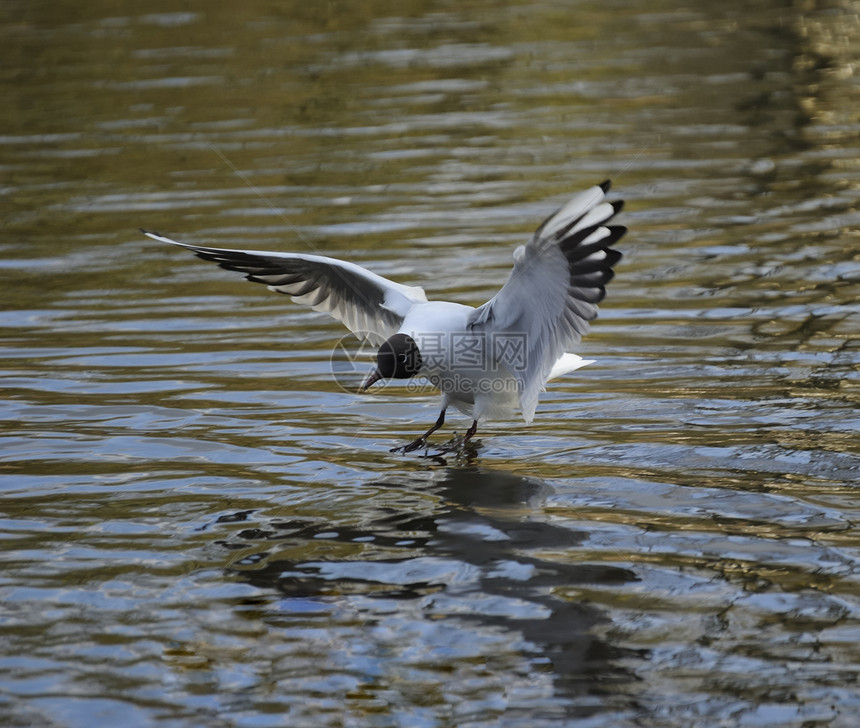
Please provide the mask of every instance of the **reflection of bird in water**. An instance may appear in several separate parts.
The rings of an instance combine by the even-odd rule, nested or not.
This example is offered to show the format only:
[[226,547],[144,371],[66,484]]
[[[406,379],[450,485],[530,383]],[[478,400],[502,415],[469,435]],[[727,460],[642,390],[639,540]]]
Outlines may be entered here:
[[[447,682],[458,669],[471,674],[454,653],[446,659],[446,646],[454,634],[459,650],[480,665],[482,659],[529,665],[527,672],[509,675],[511,686],[547,679],[554,685],[553,692],[578,717],[601,710],[589,696],[603,691],[611,682],[631,679],[616,663],[621,651],[593,629],[608,620],[603,609],[575,598],[578,588],[621,584],[638,580],[632,571],[612,565],[580,562],[576,551],[589,534],[543,520],[535,509],[554,489],[542,480],[481,468],[441,468],[431,473],[401,474],[361,484],[370,495],[352,511],[330,520],[305,518],[250,524],[223,544],[243,555],[230,571],[256,587],[279,592],[284,597],[272,619],[288,625],[290,613],[302,625],[308,613],[331,613],[332,629],[342,628],[362,645],[405,629],[412,637],[406,656],[380,645],[385,664],[378,669],[392,676],[407,668],[403,661],[422,659],[428,681]],[[409,507],[395,507],[408,498]]]
[[538,398],[547,381],[592,363],[568,351],[586,332],[622,254],[610,247],[624,235],[626,228],[608,224],[623,204],[606,202],[609,181],[578,194],[543,222],[528,242],[514,251],[514,267],[506,283],[492,299],[478,308],[445,301],[428,301],[422,289],[394,283],[355,264],[316,255],[221,249],[182,244],[153,233],[145,233],[156,240],[180,245],[224,268],[245,273],[247,278],[334,316],[356,334],[379,344],[376,366],[361,386],[363,391],[379,381],[424,376],[443,393],[438,420],[423,435],[396,450],[407,452],[424,447],[429,436],[444,424],[446,411],[451,404],[474,420],[463,437],[456,440],[457,446],[465,445],[476,432],[480,418],[508,416],[519,408],[526,422],[532,421]]

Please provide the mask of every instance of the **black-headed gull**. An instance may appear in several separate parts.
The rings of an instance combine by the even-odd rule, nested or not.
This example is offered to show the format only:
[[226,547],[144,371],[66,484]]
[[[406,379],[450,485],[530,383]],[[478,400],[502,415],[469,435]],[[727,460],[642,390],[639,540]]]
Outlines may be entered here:
[[144,230],[150,238],[182,247],[229,270],[245,273],[248,280],[267,285],[271,290],[289,295],[297,302],[331,314],[357,335],[379,346],[376,365],[359,388],[362,392],[378,381],[424,376],[441,391],[441,413],[433,426],[417,439],[397,450],[408,452],[424,447],[429,436],[444,424],[446,410],[451,404],[473,420],[461,442],[466,442],[475,434],[480,418],[508,416],[518,407],[527,423],[532,421],[539,396],[547,381],[592,363],[568,351],[587,331],[622,253],[611,248],[625,233],[626,227],[608,224],[624,202],[606,202],[609,181],[580,193],[545,220],[528,242],[514,251],[514,267],[506,283],[494,297],[478,308],[446,301],[428,301],[422,288],[398,284],[353,263],[317,255],[212,248],[180,243]]

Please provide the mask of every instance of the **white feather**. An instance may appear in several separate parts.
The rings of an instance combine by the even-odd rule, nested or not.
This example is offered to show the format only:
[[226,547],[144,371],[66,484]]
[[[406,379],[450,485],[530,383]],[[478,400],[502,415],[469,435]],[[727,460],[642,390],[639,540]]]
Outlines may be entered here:
[[380,343],[396,332],[404,318],[416,303],[426,302],[426,296],[422,288],[403,285],[389,280],[353,263],[317,255],[249,250],[212,248],[180,243],[160,235],[144,231],[150,238],[182,247],[227,269],[243,272],[249,280],[267,285],[270,290],[290,295],[295,302],[307,305],[318,311],[328,313],[341,322],[356,335]]

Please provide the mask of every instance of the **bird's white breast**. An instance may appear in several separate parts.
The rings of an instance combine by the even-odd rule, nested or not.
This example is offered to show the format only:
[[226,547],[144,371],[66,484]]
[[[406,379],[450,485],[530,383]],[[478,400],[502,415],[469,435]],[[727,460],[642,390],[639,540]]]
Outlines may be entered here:
[[509,372],[496,364],[492,342],[485,331],[473,331],[466,328],[473,307],[444,302],[432,302],[415,306],[405,319],[400,331],[412,337],[418,346],[422,357],[421,374],[429,379],[451,403],[463,411],[474,416],[509,414],[519,401],[516,382]]

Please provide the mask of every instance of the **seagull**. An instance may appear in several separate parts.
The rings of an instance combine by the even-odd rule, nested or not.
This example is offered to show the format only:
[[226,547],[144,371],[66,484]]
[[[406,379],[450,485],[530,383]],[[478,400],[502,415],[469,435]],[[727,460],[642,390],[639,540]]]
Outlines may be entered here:
[[515,248],[513,270],[498,293],[479,307],[444,301],[428,301],[423,289],[394,282],[353,263],[320,255],[214,248],[182,243],[142,229],[149,238],[181,247],[228,270],[244,273],[247,280],[267,285],[270,290],[291,296],[293,301],[330,314],[359,337],[377,346],[376,365],[358,389],[362,393],[378,382],[423,376],[441,392],[441,411],[435,423],[420,437],[391,451],[408,453],[425,447],[430,436],[444,425],[446,412],[451,405],[473,420],[459,444],[463,445],[475,435],[480,419],[508,417],[518,409],[528,425],[533,419],[539,396],[547,382],[594,362],[569,352],[587,331],[622,253],[611,248],[626,232],[626,226],[608,224],[623,207],[623,201],[608,202],[609,180],[579,193],[548,217],[525,244]]

